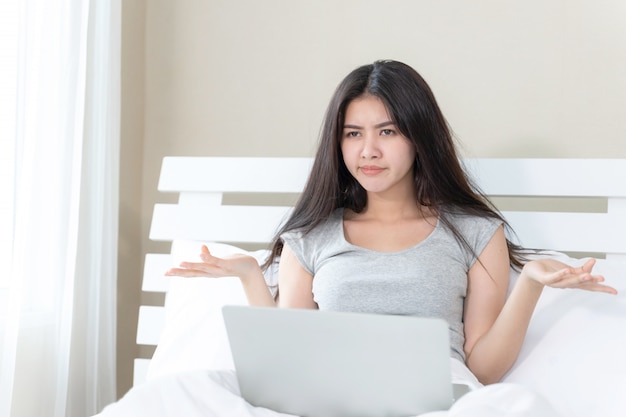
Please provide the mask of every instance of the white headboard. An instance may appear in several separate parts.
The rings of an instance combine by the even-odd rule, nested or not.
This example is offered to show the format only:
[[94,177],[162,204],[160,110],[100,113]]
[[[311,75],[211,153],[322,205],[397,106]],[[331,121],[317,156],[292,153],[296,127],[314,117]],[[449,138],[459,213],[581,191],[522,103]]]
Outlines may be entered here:
[[[465,159],[464,163],[471,176],[485,193],[504,205],[516,208],[502,210],[524,247],[570,252],[590,253],[626,259],[626,159]],[[155,204],[149,239],[170,242],[177,239],[211,241],[240,244],[267,244],[291,209],[290,205],[305,184],[312,162],[311,158],[182,157],[166,157],[163,161],[158,189],[162,192],[180,194],[177,204]],[[166,292],[169,284],[163,273],[173,264],[169,254],[147,254],[145,261],[142,290],[149,292]],[[141,345],[157,345],[164,321],[164,308],[159,306],[140,306],[137,343]],[[143,380],[150,359],[140,358],[135,360],[135,385]],[[515,207],[524,205],[517,198],[531,198],[543,200],[539,208],[519,210]],[[580,203],[591,198],[593,203],[589,205]],[[286,200],[283,195],[295,197]]]

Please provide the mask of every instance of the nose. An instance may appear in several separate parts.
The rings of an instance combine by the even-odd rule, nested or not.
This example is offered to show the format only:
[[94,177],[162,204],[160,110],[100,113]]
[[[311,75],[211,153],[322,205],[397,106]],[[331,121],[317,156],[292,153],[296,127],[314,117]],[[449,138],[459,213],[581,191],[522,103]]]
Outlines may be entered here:
[[374,134],[365,134],[362,143],[361,158],[366,159],[373,159],[380,158],[381,154],[379,146],[378,139]]

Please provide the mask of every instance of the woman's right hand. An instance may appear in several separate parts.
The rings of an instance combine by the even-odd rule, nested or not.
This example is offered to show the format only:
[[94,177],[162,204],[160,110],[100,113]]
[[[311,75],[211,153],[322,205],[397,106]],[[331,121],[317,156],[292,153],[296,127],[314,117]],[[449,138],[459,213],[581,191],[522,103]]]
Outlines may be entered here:
[[618,293],[615,289],[603,283],[605,279],[600,275],[593,274],[592,271],[596,261],[592,258],[579,267],[573,267],[554,259],[547,258],[534,260],[527,263],[522,270],[522,274],[539,285],[548,286],[556,288],[566,288],[577,289],[614,294]]
[[257,274],[261,271],[257,261],[253,256],[241,254],[237,254],[222,258],[216,257],[212,255],[206,245],[202,245],[200,257],[201,262],[182,262],[179,267],[169,269],[165,274],[167,276],[193,277],[209,277],[214,278],[230,276],[235,276],[245,280],[246,277]]

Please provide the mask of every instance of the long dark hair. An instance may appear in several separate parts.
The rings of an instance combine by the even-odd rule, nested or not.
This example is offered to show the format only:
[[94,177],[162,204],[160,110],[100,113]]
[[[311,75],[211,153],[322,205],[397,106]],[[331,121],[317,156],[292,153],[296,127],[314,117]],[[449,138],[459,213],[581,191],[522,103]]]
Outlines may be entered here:
[[[271,246],[271,254],[266,264],[270,265],[282,252],[283,243],[280,237],[285,231],[300,230],[306,234],[326,219],[339,207],[347,208],[359,213],[367,206],[367,193],[349,172],[343,161],[341,142],[346,109],[351,101],[364,95],[370,95],[381,98],[398,130],[414,145],[416,153],[413,169],[418,204],[430,207],[461,244],[472,251],[470,245],[448,218],[447,213],[451,210],[465,214],[498,219],[511,231],[504,218],[466,174],[459,160],[449,125],[444,117],[428,84],[412,67],[397,61],[385,60],[356,68],[339,84],[328,106],[320,135],[319,145],[309,177],[291,215],[278,231]],[[522,249],[507,239],[511,266],[520,268],[522,264]]]

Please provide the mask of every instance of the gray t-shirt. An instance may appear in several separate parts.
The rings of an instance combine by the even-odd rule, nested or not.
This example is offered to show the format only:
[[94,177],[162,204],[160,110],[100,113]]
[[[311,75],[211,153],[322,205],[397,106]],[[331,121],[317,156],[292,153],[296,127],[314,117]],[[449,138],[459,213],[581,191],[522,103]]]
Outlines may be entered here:
[[475,254],[480,254],[502,222],[496,220],[458,214],[447,214],[447,218],[453,223],[473,249],[473,253],[460,244],[449,229],[439,220],[434,230],[425,240],[410,248],[396,252],[378,252],[353,245],[346,241],[343,228],[343,209],[337,209],[329,219],[304,236],[298,231],[286,233],[282,237],[283,241],[289,246],[305,270],[313,275],[313,296],[320,310],[326,310],[443,318],[449,323],[451,340],[451,355],[461,361],[465,360],[464,350],[463,308],[467,289],[467,273],[476,260]]

